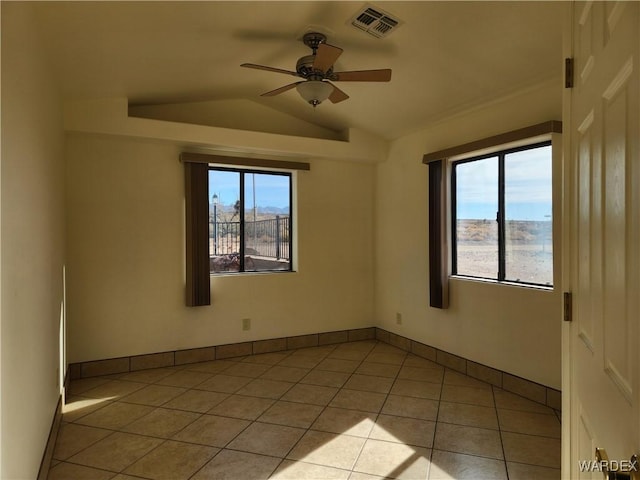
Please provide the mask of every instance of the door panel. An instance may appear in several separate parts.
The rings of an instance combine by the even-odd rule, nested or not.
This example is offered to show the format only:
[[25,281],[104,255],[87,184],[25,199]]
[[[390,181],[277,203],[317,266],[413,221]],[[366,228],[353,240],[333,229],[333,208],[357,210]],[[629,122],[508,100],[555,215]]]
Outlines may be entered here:
[[595,459],[595,447],[606,449],[610,460],[629,460],[632,454],[640,453],[640,397],[639,393],[640,303],[640,240],[638,236],[640,221],[640,207],[639,104],[640,79],[638,74],[640,42],[639,2],[578,2],[573,5],[572,48],[578,77],[568,99],[570,147],[568,171],[572,171],[568,215],[573,219],[569,242],[571,252],[570,285],[574,292],[574,320],[569,329],[569,344],[563,357],[569,366],[564,388],[570,396],[570,440],[563,445],[570,446],[570,465],[566,465],[563,474],[566,478],[603,478],[600,472],[580,472],[579,461]]
[[626,140],[629,136],[627,102],[628,79],[632,70],[623,68],[624,75],[618,75],[603,93],[603,126],[604,136],[607,140],[604,146],[605,180],[605,218],[604,231],[605,241],[604,248],[607,253],[607,259],[605,263],[604,280],[606,286],[604,302],[604,359],[605,371],[627,399],[632,401],[630,353],[629,347],[631,320],[627,312],[626,295],[626,287],[628,283],[626,262],[628,257],[627,244],[627,190],[626,185],[627,157]]

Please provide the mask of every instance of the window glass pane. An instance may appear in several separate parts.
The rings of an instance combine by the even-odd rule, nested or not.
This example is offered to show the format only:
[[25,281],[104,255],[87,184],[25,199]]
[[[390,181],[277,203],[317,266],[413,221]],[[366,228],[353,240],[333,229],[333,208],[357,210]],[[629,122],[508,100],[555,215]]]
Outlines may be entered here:
[[240,172],[209,170],[209,209],[210,273],[227,272],[238,272],[240,268],[239,254],[240,250]]
[[456,223],[455,228],[457,255],[457,274],[496,279],[498,270],[498,230],[496,216],[498,209],[498,156],[485,159],[456,164],[455,168],[456,182]]
[[258,173],[245,173],[245,199],[244,203],[245,213],[245,271],[257,271],[290,270],[290,264],[290,176]]
[[505,280],[548,285],[553,284],[552,212],[551,146],[544,146],[505,155]]

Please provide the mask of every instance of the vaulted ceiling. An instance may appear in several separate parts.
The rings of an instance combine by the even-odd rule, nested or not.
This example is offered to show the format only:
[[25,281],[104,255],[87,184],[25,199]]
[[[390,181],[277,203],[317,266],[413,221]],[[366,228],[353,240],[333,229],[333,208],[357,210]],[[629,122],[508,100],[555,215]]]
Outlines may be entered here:
[[[185,104],[170,111],[182,113],[175,119],[248,129],[261,129],[252,123],[257,115],[266,120],[260,124],[281,123],[284,118],[295,120],[337,133],[349,127],[364,130],[390,140],[423,127],[436,120],[516,92],[556,81],[560,90],[563,5],[559,2],[377,2],[307,1],[291,2],[251,1],[143,2],[41,2],[36,6],[41,37],[65,100],[126,97],[131,105]],[[393,69],[390,83],[341,82],[338,86],[351,97],[338,105],[326,101],[314,109],[293,90],[271,98],[260,94],[297,80],[291,76],[239,67],[244,61],[294,71],[297,59],[312,52],[300,40],[307,31],[320,31],[328,36],[328,43],[345,49],[335,65],[335,70]],[[386,38],[376,38],[350,24],[355,14],[367,4],[387,12],[402,22]]]

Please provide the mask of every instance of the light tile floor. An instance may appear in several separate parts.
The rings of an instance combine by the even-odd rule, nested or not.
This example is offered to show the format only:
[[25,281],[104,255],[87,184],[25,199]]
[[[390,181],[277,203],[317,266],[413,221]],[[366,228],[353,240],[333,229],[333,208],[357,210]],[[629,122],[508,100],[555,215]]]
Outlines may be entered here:
[[84,379],[71,383],[49,475],[49,480],[96,479],[238,479],[340,479],[363,480],[381,478],[422,479],[560,479],[560,419],[553,410],[377,341],[363,341]]

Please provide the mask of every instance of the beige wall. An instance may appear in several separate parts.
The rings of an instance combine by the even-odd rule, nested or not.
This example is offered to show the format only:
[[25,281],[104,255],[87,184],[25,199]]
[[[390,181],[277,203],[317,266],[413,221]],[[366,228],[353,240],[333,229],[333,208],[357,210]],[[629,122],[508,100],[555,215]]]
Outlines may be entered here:
[[[423,154],[546,121],[561,119],[561,86],[551,84],[453,118],[397,140],[392,144],[389,159],[377,167],[376,196],[376,272],[375,289],[376,323],[382,328],[472,360],[556,388],[560,388],[560,280],[556,278],[556,291],[552,292],[460,280],[450,280],[450,309],[440,310],[429,307],[428,256],[427,167],[421,163]],[[396,312],[403,315],[402,325],[396,325]],[[559,273],[559,255],[554,259]],[[560,219],[560,212],[556,210],[554,218]]]
[[0,477],[4,479],[21,479],[36,478],[60,393],[56,371],[59,365],[59,336],[63,295],[64,239],[64,180],[63,137],[59,96],[53,84],[34,31],[31,5],[2,2],[2,48],[1,247],[2,272],[1,279],[1,462]]
[[[373,322],[373,205],[374,166],[359,163],[311,160],[311,171],[297,173],[297,212],[298,264],[294,273],[212,276],[212,306],[189,308],[184,305],[184,176],[178,157],[181,147],[174,143],[129,139],[124,137],[72,134],[67,136],[68,228],[68,361],[73,362],[302,334],[371,326]],[[241,329],[241,318],[252,318],[252,329],[246,332]]]

